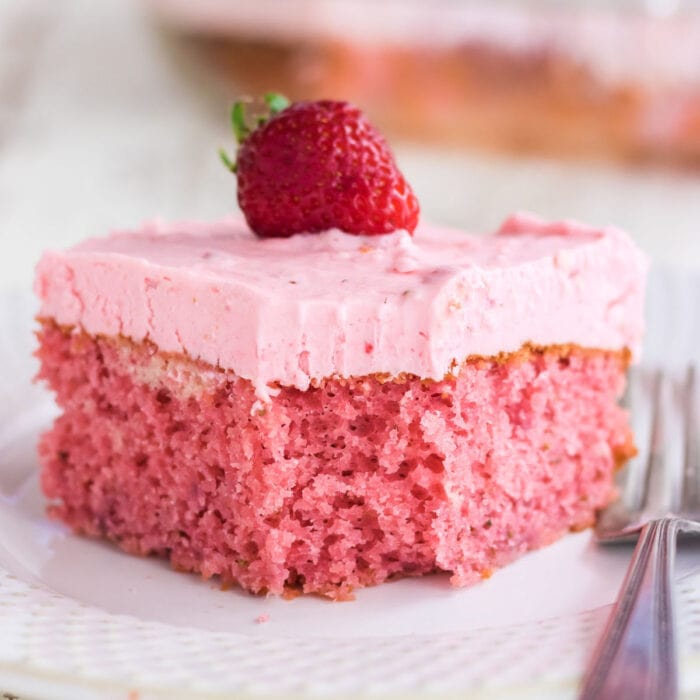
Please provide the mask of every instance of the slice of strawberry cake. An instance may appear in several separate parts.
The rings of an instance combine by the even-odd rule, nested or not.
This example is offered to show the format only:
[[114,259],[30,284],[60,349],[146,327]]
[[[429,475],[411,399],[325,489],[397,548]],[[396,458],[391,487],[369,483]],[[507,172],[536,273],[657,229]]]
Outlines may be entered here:
[[[346,599],[353,588],[379,583],[393,577],[448,571],[455,586],[475,582],[523,553],[588,525],[614,495],[613,473],[634,450],[626,415],[617,405],[627,365],[640,346],[645,259],[623,232],[568,223],[547,224],[529,216],[512,216],[495,235],[477,237],[415,223],[418,205],[381,140],[352,109],[333,103],[306,103],[304,108],[282,106],[254,135],[244,134],[238,160],[239,193],[255,200],[265,140],[258,134],[292,114],[295,149],[324,104],[333,105],[337,131],[326,146],[317,132],[317,160],[327,152],[362,150],[368,154],[308,166],[296,181],[278,166],[279,200],[294,209],[295,186],[306,188],[311,214],[282,218],[279,209],[258,200],[256,230],[271,221],[265,236],[257,235],[242,220],[150,226],[87,241],[67,251],[46,253],[37,267],[41,376],[55,392],[62,414],[41,440],[42,482],[52,513],[77,531],[113,540],[130,553],[167,555],[175,567],[234,582],[252,592],[289,593],[299,591]],[[329,194],[323,171],[341,174],[335,197]],[[287,164],[281,130],[271,140]],[[354,180],[341,171],[360,161],[361,173]],[[308,182],[315,167],[319,187]]]

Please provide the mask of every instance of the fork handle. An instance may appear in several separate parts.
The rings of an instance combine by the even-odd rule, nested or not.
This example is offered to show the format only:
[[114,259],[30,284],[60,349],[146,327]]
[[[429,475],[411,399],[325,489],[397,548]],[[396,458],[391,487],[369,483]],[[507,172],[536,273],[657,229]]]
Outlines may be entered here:
[[616,603],[584,677],[580,700],[675,700],[678,696],[678,678],[672,581],[672,572],[675,555],[678,521],[670,517],[648,522],[642,529],[632,560]]

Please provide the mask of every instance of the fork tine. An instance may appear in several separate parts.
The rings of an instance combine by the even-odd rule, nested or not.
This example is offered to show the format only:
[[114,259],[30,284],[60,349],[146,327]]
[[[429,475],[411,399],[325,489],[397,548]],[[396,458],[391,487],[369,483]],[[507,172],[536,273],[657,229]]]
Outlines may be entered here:
[[623,402],[630,414],[631,427],[637,443],[637,454],[623,472],[624,482],[622,499],[626,507],[632,511],[638,511],[643,507],[653,438],[653,429],[656,411],[656,400],[659,371],[634,366],[629,372],[627,388]]
[[685,415],[683,481],[680,508],[682,514],[687,516],[700,513],[700,431],[698,405],[698,387],[697,372],[694,365],[690,365],[686,375],[684,387],[684,401]]
[[677,510],[680,504],[680,492],[682,473],[684,430],[683,407],[680,402],[675,384],[667,372],[657,370],[654,389],[655,395],[651,435],[651,443],[642,505],[646,517],[652,518],[657,517],[671,510]]
[[665,370],[640,368],[630,374],[625,403],[630,409],[630,422],[638,441],[638,454],[617,478],[622,497],[601,512],[596,521],[595,535],[597,542],[618,542],[636,534],[644,523],[658,518],[694,510],[700,522],[700,377],[696,377],[694,370],[688,373],[685,381]]

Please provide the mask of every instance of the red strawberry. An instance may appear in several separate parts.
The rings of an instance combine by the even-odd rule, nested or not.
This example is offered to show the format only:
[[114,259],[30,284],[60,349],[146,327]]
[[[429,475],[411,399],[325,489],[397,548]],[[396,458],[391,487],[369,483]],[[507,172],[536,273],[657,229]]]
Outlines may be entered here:
[[233,106],[232,120],[239,147],[235,165],[221,152],[222,159],[237,175],[239,204],[251,229],[261,237],[287,237],[300,232],[316,232],[336,228],[352,234],[385,234],[402,228],[412,233],[416,226],[419,213],[418,201],[396,165],[386,141],[355,106],[339,101],[298,102],[290,105],[279,95],[267,95],[266,99],[270,112],[269,118],[259,119],[257,128],[251,130],[246,126],[242,102]]

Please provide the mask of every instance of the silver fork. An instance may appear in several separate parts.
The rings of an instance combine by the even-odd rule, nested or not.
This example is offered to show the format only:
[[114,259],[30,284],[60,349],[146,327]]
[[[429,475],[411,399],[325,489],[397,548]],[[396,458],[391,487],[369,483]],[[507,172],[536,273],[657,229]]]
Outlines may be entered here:
[[623,496],[600,515],[595,532],[596,540],[604,544],[626,541],[638,536],[636,548],[616,603],[584,676],[580,700],[673,700],[678,697],[678,673],[672,576],[678,534],[700,532],[700,414],[698,408],[698,383],[695,370],[691,366],[682,382],[674,382],[665,372],[639,370],[631,374],[628,395],[637,439],[646,432],[651,438],[641,445],[638,459],[629,468]]

